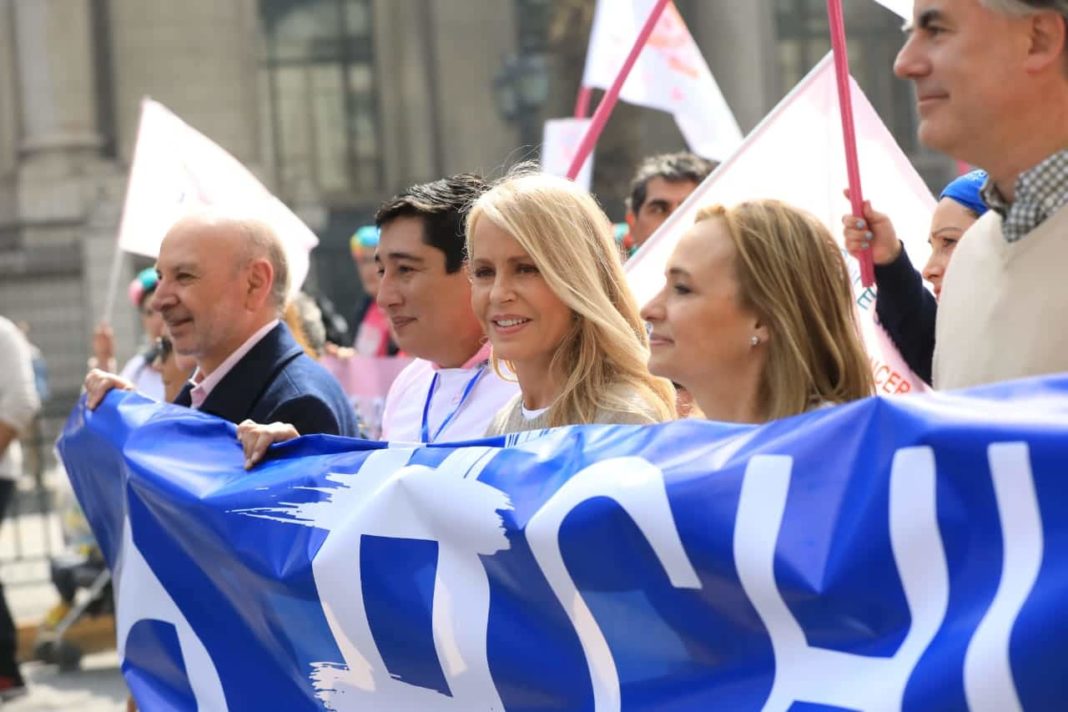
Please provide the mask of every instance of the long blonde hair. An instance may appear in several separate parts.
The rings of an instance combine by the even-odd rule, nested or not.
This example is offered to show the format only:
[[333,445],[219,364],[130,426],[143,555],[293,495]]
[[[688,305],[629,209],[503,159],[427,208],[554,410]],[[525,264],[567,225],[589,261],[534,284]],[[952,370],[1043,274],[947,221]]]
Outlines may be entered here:
[[[593,197],[569,181],[547,175],[526,173],[507,177],[476,201],[468,214],[466,231],[469,256],[472,232],[479,221],[486,218],[513,237],[530,256],[550,288],[573,312],[572,326],[550,362],[550,370],[564,388],[547,413],[550,427],[594,422],[598,411],[631,412],[635,404],[617,386],[628,386],[662,421],[673,418],[674,394],[669,382],[652,376],[647,369],[648,341],[638,307],[625,279],[609,221]],[[500,370],[496,356],[492,357],[495,369]]]
[[700,209],[695,220],[723,219],[736,250],[735,271],[741,304],[754,311],[770,330],[767,357],[758,395],[760,412],[770,420],[798,414],[822,403],[842,403],[872,395],[873,383],[870,362],[863,347],[856,319],[848,270],[840,250],[826,228],[813,216],[774,199],[741,203],[733,208],[714,206]]

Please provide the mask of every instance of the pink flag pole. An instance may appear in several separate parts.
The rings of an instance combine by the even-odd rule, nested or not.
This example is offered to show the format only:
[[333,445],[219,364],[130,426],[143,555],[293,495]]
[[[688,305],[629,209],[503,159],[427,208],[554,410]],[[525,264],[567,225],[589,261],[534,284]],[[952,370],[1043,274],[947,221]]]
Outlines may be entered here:
[[586,119],[589,115],[589,111],[592,98],[592,88],[584,85],[579,87],[574,113],[574,118],[581,119]]
[[[850,78],[844,19],[841,0],[827,0],[831,39],[835,65],[837,85],[846,159],[852,212],[855,217],[863,218],[863,199],[857,150],[857,145],[851,99]],[[874,285],[874,265],[870,249],[860,256],[861,283],[865,288]]]
[[642,28],[620,72],[598,106],[590,126],[581,143],[567,173],[569,179],[574,180],[592,151],[618,99],[621,89],[664,10],[670,0],[658,0]]

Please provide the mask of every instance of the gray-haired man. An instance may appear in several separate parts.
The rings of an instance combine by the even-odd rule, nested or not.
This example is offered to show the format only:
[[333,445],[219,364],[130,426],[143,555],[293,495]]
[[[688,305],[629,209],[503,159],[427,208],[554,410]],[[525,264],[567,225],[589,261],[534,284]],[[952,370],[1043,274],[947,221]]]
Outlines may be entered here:
[[953,388],[1068,370],[1068,331],[1060,327],[1068,306],[1068,283],[1063,274],[1068,255],[1068,0],[916,0],[909,35],[895,62],[895,73],[915,82],[920,120],[919,137],[926,145],[984,169],[991,175],[982,193],[991,210],[969,230],[945,276],[937,321],[933,379],[936,388]]

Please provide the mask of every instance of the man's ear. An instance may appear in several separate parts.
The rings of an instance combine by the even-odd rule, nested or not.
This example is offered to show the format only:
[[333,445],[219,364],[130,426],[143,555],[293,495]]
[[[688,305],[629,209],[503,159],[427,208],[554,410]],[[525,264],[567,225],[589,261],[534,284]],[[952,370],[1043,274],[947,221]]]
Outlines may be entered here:
[[1056,11],[1041,11],[1027,18],[1030,24],[1030,45],[1025,67],[1034,72],[1044,71],[1052,65],[1057,65],[1058,71],[1064,72],[1066,62],[1065,53],[1068,30],[1065,17]]
[[274,270],[268,259],[260,258],[251,261],[247,269],[245,306],[250,311],[260,311],[270,299],[274,280]]

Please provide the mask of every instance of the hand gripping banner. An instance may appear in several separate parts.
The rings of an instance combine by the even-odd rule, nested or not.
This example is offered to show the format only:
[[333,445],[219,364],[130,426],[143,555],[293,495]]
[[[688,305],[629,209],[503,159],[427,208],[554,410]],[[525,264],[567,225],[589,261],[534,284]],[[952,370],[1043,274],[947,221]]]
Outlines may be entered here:
[[143,710],[417,710],[421,712],[499,710],[769,710],[1062,710],[1068,695],[1068,376],[1004,384],[960,394],[870,399],[758,427],[686,421],[656,426],[566,427],[538,435],[418,448],[318,436],[276,447],[266,464],[245,473],[233,425],[195,412],[113,392],[95,413],[76,407],[58,446],[116,581],[118,646],[126,679]]

